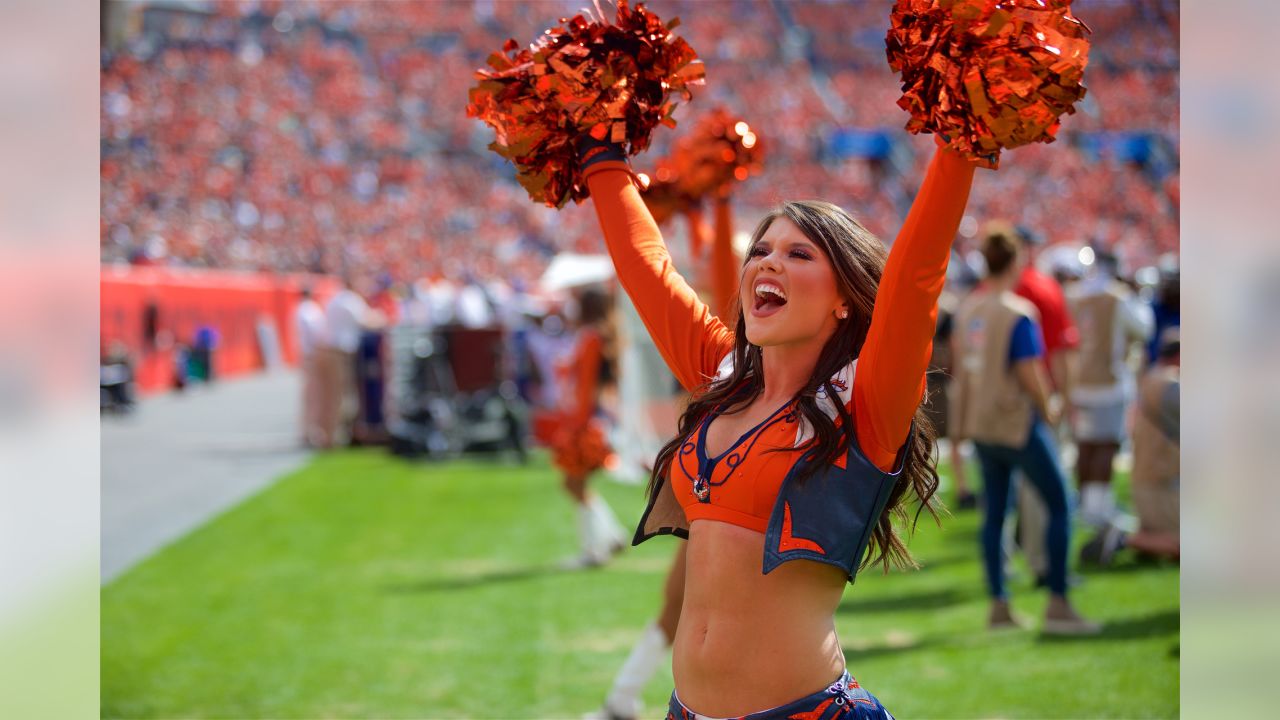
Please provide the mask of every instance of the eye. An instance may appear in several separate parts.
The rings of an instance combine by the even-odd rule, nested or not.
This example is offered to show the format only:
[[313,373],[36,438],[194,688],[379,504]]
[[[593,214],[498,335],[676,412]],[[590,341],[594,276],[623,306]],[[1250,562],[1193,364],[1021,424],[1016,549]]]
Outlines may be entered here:
[[791,257],[808,260],[812,260],[813,258],[812,254],[807,250],[799,248],[791,250]]
[[751,248],[748,253],[748,257],[760,257],[766,255],[767,251],[763,247],[756,245]]

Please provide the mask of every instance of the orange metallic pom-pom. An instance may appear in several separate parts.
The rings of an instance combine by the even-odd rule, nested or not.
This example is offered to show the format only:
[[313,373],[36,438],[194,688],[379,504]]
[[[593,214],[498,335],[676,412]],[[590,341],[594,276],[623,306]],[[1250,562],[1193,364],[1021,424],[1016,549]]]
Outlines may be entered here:
[[467,113],[493,127],[497,136],[490,148],[516,165],[517,179],[535,201],[560,208],[570,199],[580,203],[587,195],[575,143],[583,134],[622,145],[628,157],[647,149],[652,131],[660,124],[675,126],[672,114],[681,99],[691,100],[690,86],[703,84],[704,70],[692,47],[671,33],[679,19],[665,23],[639,3],[632,10],[626,0],[618,0],[615,22],[608,22],[598,4],[594,15],[562,19],[527,49],[520,50],[513,39],[487,60],[491,69],[477,69],[478,84],[470,90]]
[[725,192],[732,183],[744,181],[762,171],[764,154],[760,138],[746,122],[721,107],[702,116],[690,132],[676,141],[669,156],[660,161],[652,177],[645,176],[647,183],[643,191],[646,202],[660,224],[671,215],[695,205],[704,197]]
[[673,217],[688,210],[697,204],[697,199],[687,194],[681,187],[670,159],[665,158],[658,162],[657,168],[652,174],[640,173],[642,197],[655,221],[661,226]]
[[903,94],[897,103],[912,114],[905,128],[912,133],[929,132],[939,134],[951,147],[984,167],[997,168],[1001,150],[1035,142],[1053,142],[1063,114],[1074,113],[1073,105],[1084,96],[1083,73],[1088,61],[1088,27],[1072,15],[1069,0],[897,0],[891,15],[891,26],[885,41],[890,67],[901,73]]
[[696,198],[721,192],[734,182],[740,182],[760,173],[763,167],[764,149],[757,133],[743,120],[723,108],[718,108],[702,116],[692,132],[675,145],[672,161],[680,170],[679,181],[685,193]]

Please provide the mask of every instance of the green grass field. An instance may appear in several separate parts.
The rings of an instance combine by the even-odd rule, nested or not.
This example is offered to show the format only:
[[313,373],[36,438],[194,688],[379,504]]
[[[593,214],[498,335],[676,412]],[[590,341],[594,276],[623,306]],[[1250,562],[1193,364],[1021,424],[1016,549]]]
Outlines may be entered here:
[[[329,454],[195,531],[102,589],[102,715],[106,717],[331,718],[574,718],[596,707],[642,626],[654,616],[674,541],[664,537],[630,549],[604,570],[561,571],[557,563],[577,550],[572,512],[553,471],[540,455],[527,467],[477,461],[436,464],[406,463],[374,449]],[[925,521],[910,546],[925,568],[913,573],[866,573],[846,594],[837,619],[851,671],[900,718],[1165,718],[1178,716],[1179,572],[1175,565],[1140,564],[1128,553],[1108,570],[1088,571],[1073,597],[1085,613],[1108,624],[1102,637],[1048,640],[1032,630],[993,634],[984,631],[986,607],[977,546],[978,513],[968,510],[945,520],[942,530]],[[642,489],[598,480],[596,484],[626,523],[634,522],[642,507]],[[1046,600],[1023,576],[1011,578],[1015,610],[1037,620]],[[661,716],[672,685],[666,670],[654,678],[644,697],[654,717]]]

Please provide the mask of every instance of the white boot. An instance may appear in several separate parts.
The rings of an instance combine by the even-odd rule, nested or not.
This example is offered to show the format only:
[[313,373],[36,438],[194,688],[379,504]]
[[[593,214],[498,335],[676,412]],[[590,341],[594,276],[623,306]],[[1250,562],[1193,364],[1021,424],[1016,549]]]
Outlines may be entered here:
[[580,554],[564,564],[569,567],[593,567],[601,565],[608,559],[609,555],[600,551],[601,543],[597,528],[597,521],[589,504],[584,503],[577,506],[579,540],[580,538]]
[[665,658],[671,642],[656,622],[651,622],[644,630],[623,665],[619,670],[599,716],[604,718],[627,719],[640,717],[642,708],[641,693]]
[[1086,483],[1081,490],[1080,503],[1080,516],[1082,521],[1096,528],[1104,528],[1114,511],[1114,499],[1109,485],[1098,483]]
[[1111,484],[1109,483],[1100,485],[1104,492],[1100,495],[1099,507],[1099,511],[1103,519],[1104,525],[1109,525],[1119,514],[1114,493]]
[[587,503],[593,518],[595,539],[599,546],[599,552],[606,560],[624,549],[628,543],[629,537],[610,507],[599,494],[592,494]]

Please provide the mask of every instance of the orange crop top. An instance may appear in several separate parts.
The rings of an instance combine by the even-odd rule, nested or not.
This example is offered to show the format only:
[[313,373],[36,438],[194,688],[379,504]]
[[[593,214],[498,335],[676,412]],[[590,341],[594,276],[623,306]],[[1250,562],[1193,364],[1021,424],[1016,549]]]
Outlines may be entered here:
[[[705,417],[692,436],[684,442],[672,464],[668,481],[690,524],[699,519],[717,520],[765,533],[774,502],[783,479],[796,462],[792,449],[798,415],[794,410],[794,402],[789,402],[739,439],[719,456],[709,457],[705,447],[706,430],[715,414]],[[781,453],[767,451],[784,449]]]
[[563,420],[573,428],[579,428],[587,424],[595,414],[598,408],[599,383],[603,350],[603,341],[598,330],[588,327],[577,330],[573,352],[556,363],[555,371],[566,393],[562,400]]
[[[684,510],[687,523],[700,519],[717,520],[765,533],[781,484],[803,454],[799,448],[811,437],[792,400],[780,407],[717,456],[710,455],[705,446],[707,429],[719,414],[719,409],[705,417],[681,447],[672,463],[669,481],[676,500]],[[831,380],[841,395],[839,401],[847,407],[850,401],[849,382],[855,367],[855,362]],[[715,376],[718,381],[732,374],[732,356],[723,361]],[[833,405],[820,395],[820,404],[833,419],[839,417]],[[844,467],[843,459],[836,465]]]
[[[923,393],[935,325],[937,300],[944,283],[951,244],[967,202],[974,166],[949,150],[938,149],[921,188],[887,259],[864,348],[856,362],[833,379],[859,431],[854,450],[870,469],[891,475]],[[726,376],[734,340],[733,332],[707,307],[674,268],[660,232],[644,204],[625,162],[601,162],[586,169],[588,187],[621,283],[671,370],[687,390],[695,391],[713,378]],[[705,419],[680,449],[665,480],[651,498],[635,542],[662,532],[687,536],[688,523],[698,519],[714,519],[765,533],[782,485],[802,454],[798,451],[763,452],[772,448],[794,448],[807,440],[808,430],[788,405],[748,433],[718,458],[707,457],[704,431],[715,415]]]

